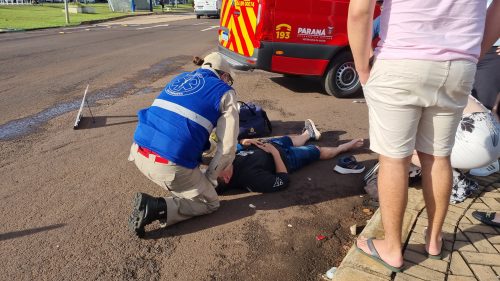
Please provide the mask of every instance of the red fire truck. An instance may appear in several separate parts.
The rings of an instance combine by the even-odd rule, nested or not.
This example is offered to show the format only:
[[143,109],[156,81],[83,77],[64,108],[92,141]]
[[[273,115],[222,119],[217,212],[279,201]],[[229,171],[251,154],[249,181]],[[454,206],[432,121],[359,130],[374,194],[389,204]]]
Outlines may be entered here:
[[[272,72],[294,75],[305,75],[322,77],[322,82],[327,94],[342,98],[355,96],[362,92],[348,43],[347,32],[347,17],[349,0],[222,0],[221,17],[219,32],[219,50],[235,68],[243,70],[260,69]],[[376,9],[376,16],[380,9]]]

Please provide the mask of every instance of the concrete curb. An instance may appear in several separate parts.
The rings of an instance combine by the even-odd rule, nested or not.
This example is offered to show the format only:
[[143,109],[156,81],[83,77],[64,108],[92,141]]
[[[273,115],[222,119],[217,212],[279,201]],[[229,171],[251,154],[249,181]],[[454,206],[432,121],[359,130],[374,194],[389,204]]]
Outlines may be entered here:
[[[336,272],[332,280],[340,281],[353,280],[369,280],[373,281],[377,280],[391,280],[392,272],[364,255],[357,251],[355,245],[353,245]],[[403,241],[407,241],[410,233],[417,220],[418,216],[425,206],[423,198],[422,191],[412,187],[410,187],[408,191],[408,202],[403,221],[403,226],[402,237]],[[373,237],[381,238],[384,234],[380,212],[378,208],[363,230],[360,235],[368,238]]]
[[[458,235],[459,224],[463,217],[467,216],[471,209],[482,208],[481,204],[475,203],[486,190],[492,190],[500,188],[500,172],[488,177],[482,178],[474,178],[482,187],[462,203],[450,205],[443,229],[443,260],[427,260],[424,247],[420,247],[425,243],[423,232],[427,223],[427,214],[423,211],[425,207],[422,190],[410,187],[408,197],[408,203],[403,222],[402,240],[406,242],[404,252],[406,265],[411,265],[401,273],[394,274],[383,266],[357,251],[353,245],[334,275],[333,280],[338,281],[349,281],[368,280],[372,281],[385,280],[445,280],[450,273],[449,268],[456,262],[451,259],[453,247]],[[360,235],[366,237],[375,237],[380,238],[384,235],[380,212],[378,209]],[[500,203],[494,201],[495,206]]]

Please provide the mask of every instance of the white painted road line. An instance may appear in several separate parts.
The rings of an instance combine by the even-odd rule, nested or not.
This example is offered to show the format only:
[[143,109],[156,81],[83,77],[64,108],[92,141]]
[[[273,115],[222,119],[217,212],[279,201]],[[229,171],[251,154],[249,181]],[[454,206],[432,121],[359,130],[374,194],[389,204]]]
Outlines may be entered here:
[[166,27],[170,25],[168,24],[163,24],[161,25],[150,26],[144,27],[136,28],[136,30],[140,30],[153,28],[160,27]]
[[211,26],[211,27],[201,30],[202,31],[206,31],[220,27],[218,26]]
[[194,26],[201,25],[208,23],[210,22],[203,22],[199,23],[193,24]]

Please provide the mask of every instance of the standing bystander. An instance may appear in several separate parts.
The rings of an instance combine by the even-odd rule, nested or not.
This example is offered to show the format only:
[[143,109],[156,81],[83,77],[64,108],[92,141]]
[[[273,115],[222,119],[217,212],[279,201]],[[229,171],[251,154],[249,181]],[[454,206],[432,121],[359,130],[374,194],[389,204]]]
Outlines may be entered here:
[[351,0],[348,18],[348,34],[355,63],[368,105],[369,111],[371,149],[379,154],[380,164],[378,182],[380,206],[385,235],[384,239],[358,239],[356,243],[358,250],[395,272],[401,271],[403,265],[402,246],[402,223],[408,196],[407,192],[409,165],[413,149],[417,150],[422,167],[422,181],[428,221],[425,250],[430,258],[440,258],[443,243],[441,230],[448,207],[452,183],[452,172],[450,162],[450,154],[454,143],[455,133],[473,83],[485,25],[486,7],[483,0],[456,1],[452,0],[423,0],[417,1],[385,0],[381,17],[380,40],[375,51],[375,61],[371,69],[369,63],[371,48],[372,25],[375,0]]
[[159,0],[160,6],[161,4],[162,14],[164,11],[164,1],[166,0]]

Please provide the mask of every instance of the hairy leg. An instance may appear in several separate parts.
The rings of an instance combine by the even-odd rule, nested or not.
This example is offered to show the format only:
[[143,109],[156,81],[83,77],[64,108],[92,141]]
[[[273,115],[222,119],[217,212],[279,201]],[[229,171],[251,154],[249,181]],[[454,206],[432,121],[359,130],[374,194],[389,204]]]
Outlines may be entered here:
[[416,151],[415,150],[411,158],[411,163],[416,166],[421,167],[421,165],[420,160]]
[[342,144],[337,147],[321,147],[317,146],[317,147],[320,151],[320,159],[322,160],[326,160],[334,158],[337,155],[343,152],[349,151],[349,150],[361,147],[363,144],[363,139],[354,139],[347,143]]
[[[380,167],[379,169],[378,182],[380,207],[385,235],[384,240],[373,240],[375,247],[383,260],[393,266],[398,267],[403,264],[401,233],[404,213],[407,204],[408,194],[408,173],[411,156],[404,158],[393,158],[380,155],[379,159]],[[358,239],[357,246],[367,253],[371,253],[364,239]]]
[[292,141],[294,147],[303,146],[310,138],[309,132],[305,131],[301,134],[293,135],[288,135]]
[[426,249],[429,254],[436,255],[440,253],[442,244],[441,237],[442,228],[446,215],[448,209],[452,186],[452,169],[449,157],[439,157],[420,152],[418,153],[422,166],[422,182],[424,199],[426,204],[426,209],[428,217],[428,224],[426,242]]

